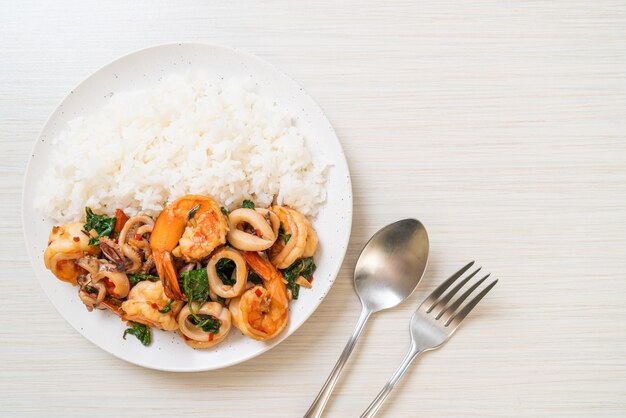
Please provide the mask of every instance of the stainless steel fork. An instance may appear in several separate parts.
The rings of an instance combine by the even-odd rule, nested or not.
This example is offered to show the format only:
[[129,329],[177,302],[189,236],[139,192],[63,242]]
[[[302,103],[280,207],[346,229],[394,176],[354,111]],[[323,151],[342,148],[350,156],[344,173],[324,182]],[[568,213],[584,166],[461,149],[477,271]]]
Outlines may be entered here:
[[410,326],[411,342],[409,351],[398,368],[378,395],[361,416],[361,418],[369,418],[375,416],[395,385],[403,376],[414,359],[421,353],[438,348],[449,339],[468,314],[495,285],[498,280],[494,280],[465,305],[461,307],[463,303],[491,274],[486,275],[479,280],[458,297],[452,300],[457,293],[479,272],[481,268],[475,270],[444,295],[447,290],[474,265],[473,260],[435,289],[422,303],[417,309],[411,320]]

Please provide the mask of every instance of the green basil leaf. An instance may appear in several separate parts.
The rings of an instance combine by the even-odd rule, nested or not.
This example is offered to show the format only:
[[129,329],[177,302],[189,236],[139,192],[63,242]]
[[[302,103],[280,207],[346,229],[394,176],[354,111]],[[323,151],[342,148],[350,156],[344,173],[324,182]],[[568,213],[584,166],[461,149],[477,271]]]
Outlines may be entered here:
[[196,316],[192,316],[190,321],[195,325],[200,328],[205,332],[209,332],[215,334],[219,334],[219,329],[221,324],[219,320],[211,315],[200,314]]
[[299,296],[299,293],[300,285],[299,285],[295,283],[291,283],[290,288],[292,294],[292,298],[293,300],[297,300]]
[[278,232],[278,236],[283,239],[285,245],[288,243],[292,235],[290,234],[285,234],[285,232],[284,227],[282,222],[281,220]]
[[132,322],[129,323],[130,327],[126,329],[123,334],[123,338],[126,339],[126,335],[129,334],[134,335],[145,347],[151,343],[151,328],[148,326],[140,323]]
[[236,280],[232,278],[232,274],[236,267],[235,263],[231,260],[227,258],[221,258],[216,264],[216,269],[218,276],[225,285],[229,285],[231,286],[235,284]]
[[262,278],[256,273],[254,271],[250,270],[247,280],[255,284],[256,285],[262,285],[263,283]]
[[174,303],[174,299],[169,299],[169,300],[165,308],[159,310],[159,312],[165,314],[170,312],[171,310],[171,305],[173,301]]
[[230,215],[229,214],[229,211],[224,207],[221,207],[221,212],[226,216]]
[[255,205],[251,200],[247,200],[247,199],[243,201],[242,208],[244,208],[255,209]]
[[85,231],[89,233],[94,229],[98,235],[97,237],[91,237],[90,235],[89,245],[99,245],[99,238],[103,236],[111,237],[115,227],[116,221],[116,217],[108,218],[103,215],[98,215],[94,214],[92,210],[88,207],[86,207],[86,222],[84,227]]
[[299,275],[303,276],[306,280],[310,279],[316,269],[316,265],[315,265],[313,257],[303,258],[303,268]]
[[196,301],[202,304],[208,299],[209,291],[208,278],[206,268],[195,270],[193,270],[180,274],[179,283],[182,279],[182,288],[189,302]]
[[298,299],[300,286],[295,282],[299,276],[303,276],[307,280],[311,278],[316,268],[313,257],[299,259],[282,271],[283,276],[287,282],[287,288],[292,292],[292,299]]

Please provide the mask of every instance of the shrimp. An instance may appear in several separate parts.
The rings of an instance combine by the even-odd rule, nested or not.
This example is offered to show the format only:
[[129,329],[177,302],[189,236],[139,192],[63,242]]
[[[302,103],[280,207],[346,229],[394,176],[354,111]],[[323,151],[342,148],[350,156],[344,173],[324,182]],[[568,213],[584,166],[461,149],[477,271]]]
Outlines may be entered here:
[[[187,344],[193,348],[208,348],[217,344],[224,340],[230,331],[231,327],[231,314],[227,308],[216,302],[207,302],[200,306],[198,302],[193,302],[195,317],[187,304],[178,315],[179,333]],[[202,327],[203,321],[214,321],[214,325],[218,328],[218,332],[204,331]]]
[[124,313],[123,319],[140,323],[165,330],[170,331],[178,329],[178,325],[177,316],[183,306],[183,302],[177,301],[172,302],[170,306],[170,311],[166,313],[158,312],[166,307],[168,303],[168,299],[165,295],[163,286],[161,282],[141,281],[133,287],[128,295],[128,299],[120,305]]
[[231,300],[229,307],[232,317],[233,324],[244,334],[256,340],[265,340],[273,338],[284,329],[288,321],[288,296],[284,280],[281,273],[268,261],[255,252],[244,252],[243,256],[254,271],[261,276],[265,287],[255,286],[244,292],[242,296]]
[[[289,237],[286,243],[284,238],[277,239],[273,246],[268,250],[268,254],[272,263],[279,269],[285,269],[298,259],[304,256],[305,252],[312,255],[317,246],[317,236],[305,216],[294,210],[283,206],[272,206],[271,211],[276,214],[282,225],[284,231],[285,237]],[[309,240],[309,229],[312,233]]]
[[84,231],[84,223],[79,222],[58,226],[54,226],[48,240],[48,246],[44,254],[44,258],[45,266],[59,279],[70,283],[76,286],[76,279],[86,271],[83,268],[76,264],[76,260],[86,255],[97,255],[100,251],[99,247],[95,246],[89,245],[89,237]]
[[167,296],[178,300],[182,300],[172,253],[177,247],[185,261],[189,262],[198,261],[208,256],[216,247],[225,243],[228,226],[225,218],[216,202],[207,197],[196,195],[187,195],[176,200],[161,212],[153,228],[150,239],[150,245],[159,277],[163,282]]
[[318,237],[311,224],[309,220],[306,217],[305,219],[307,227],[307,238],[305,248],[303,252],[302,257],[312,257],[317,249],[318,243]]

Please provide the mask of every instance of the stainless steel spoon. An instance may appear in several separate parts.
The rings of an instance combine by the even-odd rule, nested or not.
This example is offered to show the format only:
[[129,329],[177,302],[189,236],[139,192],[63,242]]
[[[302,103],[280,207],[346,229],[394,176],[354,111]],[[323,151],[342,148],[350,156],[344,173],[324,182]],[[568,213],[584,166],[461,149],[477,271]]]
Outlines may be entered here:
[[362,311],[354,331],[330,375],[312,405],[304,416],[306,418],[320,418],[343,368],[353,350],[366,322],[373,313],[396,306],[408,298],[414,291],[421,279],[426,268],[429,250],[429,242],[427,233],[422,223],[414,219],[405,219],[386,226],[377,232],[367,243],[359,256],[354,273],[354,285],[362,305]]

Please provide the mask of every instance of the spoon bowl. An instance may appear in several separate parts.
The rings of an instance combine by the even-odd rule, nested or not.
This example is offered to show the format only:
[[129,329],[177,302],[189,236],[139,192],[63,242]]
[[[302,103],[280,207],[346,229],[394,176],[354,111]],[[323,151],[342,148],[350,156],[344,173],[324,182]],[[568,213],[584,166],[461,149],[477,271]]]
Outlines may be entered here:
[[306,418],[320,418],[323,411],[337,382],[343,367],[347,361],[367,321],[372,313],[393,307],[407,299],[413,292],[421,280],[427,264],[429,245],[428,235],[422,223],[414,219],[405,219],[386,226],[377,232],[367,243],[359,256],[354,273],[354,285],[362,305],[362,311],[354,331],[330,375],[314,401],[304,416]]
[[424,226],[420,221],[413,219],[405,219],[389,225],[380,230],[370,239],[361,252],[354,271],[354,283],[356,291],[364,307],[373,313],[396,306],[411,295],[419,283],[427,266],[429,247],[428,235]]

